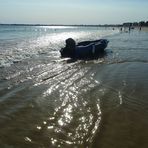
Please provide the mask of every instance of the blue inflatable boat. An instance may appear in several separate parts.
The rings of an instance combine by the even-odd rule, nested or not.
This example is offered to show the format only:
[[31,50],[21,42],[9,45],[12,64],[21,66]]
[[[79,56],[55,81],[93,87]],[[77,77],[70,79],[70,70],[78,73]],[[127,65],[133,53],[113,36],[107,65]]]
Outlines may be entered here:
[[75,41],[71,38],[66,40],[66,47],[65,47],[60,50],[61,56],[62,57],[68,57],[74,59],[89,59],[98,58],[103,55],[105,51],[104,50],[107,46],[109,41],[105,39],[103,39],[92,41],[86,41],[80,42],[76,45]]

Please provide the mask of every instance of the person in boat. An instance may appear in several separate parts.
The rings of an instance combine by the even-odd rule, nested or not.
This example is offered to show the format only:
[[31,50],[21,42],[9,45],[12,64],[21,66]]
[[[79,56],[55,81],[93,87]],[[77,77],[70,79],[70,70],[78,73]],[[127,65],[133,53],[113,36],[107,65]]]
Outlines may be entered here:
[[92,58],[97,57],[102,54],[104,53],[104,49],[106,48],[108,41],[106,40],[99,40],[89,41],[85,41],[81,42],[76,45],[76,43],[74,39],[70,38],[69,37],[66,41],[66,45],[64,49],[63,47],[60,52],[61,52],[61,56],[64,57],[77,58],[75,59],[80,58],[80,59],[83,58]]

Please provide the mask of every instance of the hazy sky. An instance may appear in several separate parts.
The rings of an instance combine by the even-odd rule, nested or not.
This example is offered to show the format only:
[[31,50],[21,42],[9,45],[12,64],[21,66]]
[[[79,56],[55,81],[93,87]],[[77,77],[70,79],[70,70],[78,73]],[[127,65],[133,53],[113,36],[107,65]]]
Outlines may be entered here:
[[116,24],[130,21],[134,22],[135,21],[142,21],[140,20],[148,21],[148,0],[0,0],[0,23],[30,23],[63,24]]

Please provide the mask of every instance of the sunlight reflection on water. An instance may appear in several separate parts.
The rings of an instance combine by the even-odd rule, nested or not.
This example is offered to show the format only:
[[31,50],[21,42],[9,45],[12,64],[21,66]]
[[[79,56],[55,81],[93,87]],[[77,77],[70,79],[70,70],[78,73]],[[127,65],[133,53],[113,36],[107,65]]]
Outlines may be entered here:
[[[50,79],[44,82],[48,86],[46,90],[42,93],[42,98],[40,98],[39,103],[42,107],[50,102],[53,106],[56,104],[56,106],[53,110],[53,114],[51,112],[46,122],[45,120],[42,122],[47,124],[39,125],[37,127],[38,130],[45,130],[44,132],[49,136],[50,142],[52,146],[59,147],[71,145],[75,145],[75,146],[88,144],[89,145],[92,141],[97,130],[100,124],[101,118],[101,114],[100,103],[99,98],[93,98],[87,94],[91,89],[100,84],[99,82],[93,79],[94,74],[90,72],[86,78],[86,75],[90,68],[85,68],[81,69],[82,68],[78,66],[74,67],[70,70],[64,72],[64,76],[58,75],[57,74],[56,79]],[[54,70],[55,72],[55,69],[59,70],[61,66],[57,66]],[[50,99],[54,96],[55,99],[53,100]],[[50,109],[47,105],[48,109],[50,113]],[[90,100],[93,99],[93,103],[92,100]]]
[[[16,51],[14,53],[9,43],[7,51],[8,57],[15,58],[15,54],[19,55],[28,53],[31,58],[19,63],[15,63],[10,67],[0,69],[0,93],[1,97],[0,118],[0,147],[31,148],[41,147],[48,148],[62,147],[65,148],[73,147],[80,148],[94,148],[98,147],[109,148],[122,147],[147,148],[147,130],[148,120],[147,116],[148,110],[147,108],[148,104],[147,98],[148,78],[146,74],[148,73],[147,46],[147,34],[143,37],[144,41],[140,41],[139,37],[142,33],[131,32],[131,34],[123,33],[110,37],[110,43],[107,49],[110,48],[114,52],[106,54],[107,56],[97,60],[85,61],[79,60],[73,63],[66,61],[69,59],[60,59],[56,54],[58,55],[58,49],[64,45],[64,39],[68,36],[72,35],[78,41],[90,39],[98,39],[98,32],[92,29],[90,35],[87,31],[83,34],[84,30],[78,31],[81,34],[76,34],[71,31],[69,35],[65,32],[52,32],[52,36],[46,28],[45,33],[36,36],[29,41],[23,42],[18,47],[23,50],[17,50],[16,44],[12,45]],[[31,53],[38,53],[38,58],[31,57]],[[1,52],[1,57],[6,54],[5,50]],[[55,41],[55,45],[51,43]]]

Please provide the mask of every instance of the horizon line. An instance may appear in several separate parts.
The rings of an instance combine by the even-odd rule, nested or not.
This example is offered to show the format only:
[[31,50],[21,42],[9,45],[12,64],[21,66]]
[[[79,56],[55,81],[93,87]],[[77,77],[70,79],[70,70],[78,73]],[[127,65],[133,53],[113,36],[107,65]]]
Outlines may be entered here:
[[41,24],[39,23],[0,23],[0,25],[20,25],[35,26],[120,26],[124,24],[48,24],[44,23],[46,24],[42,23]]

